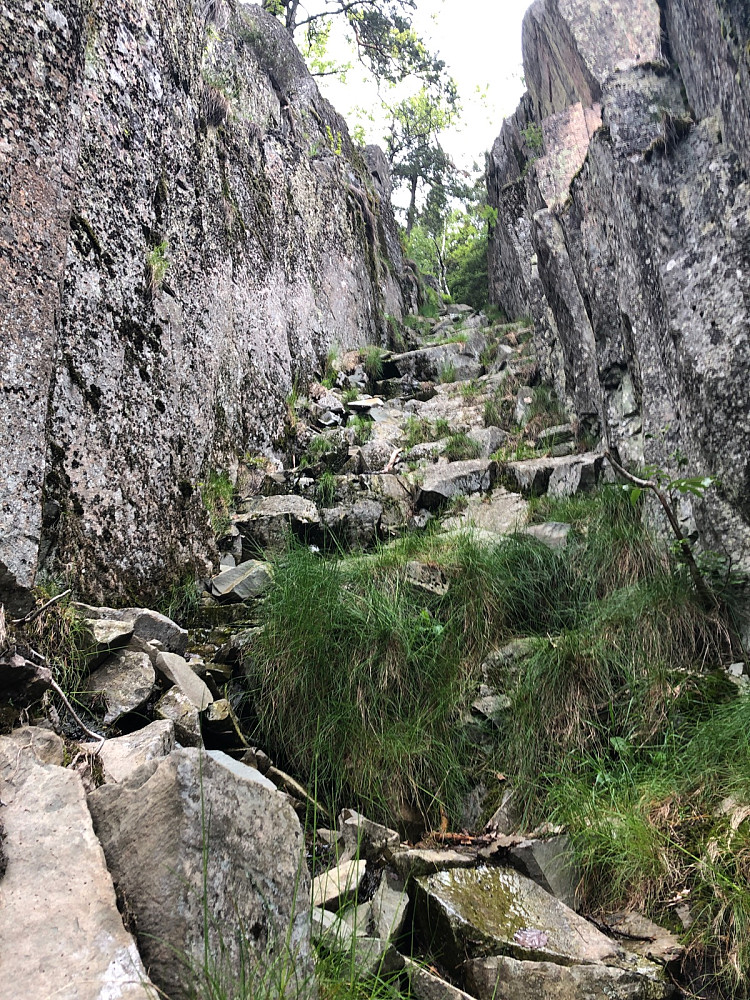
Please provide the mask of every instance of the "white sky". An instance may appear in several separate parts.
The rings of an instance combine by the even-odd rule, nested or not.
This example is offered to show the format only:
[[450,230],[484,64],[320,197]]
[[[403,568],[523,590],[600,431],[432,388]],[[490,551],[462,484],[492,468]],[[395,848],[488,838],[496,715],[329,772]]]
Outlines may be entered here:
[[[469,170],[475,161],[483,166],[485,154],[499,133],[504,118],[514,111],[523,92],[521,56],[521,27],[523,16],[532,0],[417,0],[418,6],[414,21],[417,30],[446,63],[458,86],[463,110],[460,129],[444,134],[443,145],[459,166]],[[358,119],[352,111],[360,105],[372,110],[377,106],[377,93],[373,85],[364,82],[362,69],[355,63],[344,85],[333,78],[320,78],[319,84],[323,92],[353,126]],[[382,124],[363,122],[369,141],[382,143]],[[478,89],[486,93],[485,99],[480,99]]]

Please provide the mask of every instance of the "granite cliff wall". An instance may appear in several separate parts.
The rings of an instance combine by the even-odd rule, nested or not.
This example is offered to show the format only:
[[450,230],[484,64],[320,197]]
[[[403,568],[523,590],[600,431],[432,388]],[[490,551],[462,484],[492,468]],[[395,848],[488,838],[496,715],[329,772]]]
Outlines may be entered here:
[[344,122],[323,98],[282,26],[258,7],[217,0],[195,4],[185,0],[0,0],[0,298],[0,601],[18,598],[43,567],[70,578],[91,599],[152,594],[188,567],[201,568],[210,533],[196,485],[210,468],[230,468],[249,447],[270,450],[282,431],[284,402],[298,372],[314,369],[331,345],[379,341],[385,336],[385,314],[400,315],[410,292],[388,206],[381,206],[382,178],[375,184],[362,154],[352,145]]
[[514,117],[507,120],[488,160],[488,194],[499,215],[491,240],[491,292],[493,301],[512,314],[533,313],[543,377],[553,382],[584,428],[605,440],[627,463],[653,463],[663,468],[717,476],[721,484],[704,502],[685,503],[682,515],[688,531],[699,531],[705,545],[750,570],[750,184],[750,11],[742,0],[536,0],[526,15],[523,37],[525,75],[529,89]]

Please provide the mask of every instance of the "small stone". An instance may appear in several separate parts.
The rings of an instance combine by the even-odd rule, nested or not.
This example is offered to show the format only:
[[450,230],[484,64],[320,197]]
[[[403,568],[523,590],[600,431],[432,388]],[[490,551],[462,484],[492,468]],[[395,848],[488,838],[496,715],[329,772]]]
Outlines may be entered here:
[[184,658],[176,654],[159,652],[156,657],[155,664],[157,669],[169,680],[178,687],[198,711],[204,711],[214,699],[206,684],[197,674]]
[[397,832],[370,820],[353,810],[349,809],[343,809],[339,816],[339,835],[344,847],[344,851],[352,857],[357,856],[367,859],[374,859],[378,857],[385,851],[397,849],[401,840]]
[[246,560],[238,565],[226,569],[211,580],[210,585],[211,592],[214,596],[225,600],[244,601],[261,596],[269,590],[273,583],[272,571],[269,563],[254,560]]
[[545,522],[545,523],[529,526],[524,529],[524,533],[536,539],[554,551],[562,551],[567,547],[568,539],[571,529],[571,525],[566,523],[556,522]]
[[27,705],[34,701],[39,700],[52,684],[52,674],[48,667],[40,665],[27,658],[19,651],[12,651],[8,650],[0,654],[0,697],[16,701],[21,705]]
[[340,952],[349,950],[353,942],[353,933],[346,921],[328,910],[317,907],[312,909],[311,932],[312,941],[317,945],[323,945],[327,948]]
[[433,595],[442,596],[448,593],[449,584],[439,566],[415,561],[411,561],[406,564],[405,573],[406,581],[414,588]]
[[508,710],[512,707],[512,701],[508,696],[500,694],[489,694],[478,698],[472,704],[472,711],[492,722],[499,727],[502,725],[503,719]]
[[459,868],[472,868],[476,863],[477,857],[476,852],[463,853],[455,850],[448,849],[444,850],[414,848],[393,851],[389,858],[390,865],[397,873],[404,883],[408,883],[409,879],[433,874],[439,872]]
[[312,905],[335,910],[357,893],[365,874],[366,862],[353,860],[344,862],[317,876],[312,882]]
[[219,738],[224,749],[239,749],[247,746],[247,741],[242,732],[239,721],[228,699],[219,699],[212,702],[203,713],[203,727],[206,733],[211,733],[215,742]]
[[[119,783],[125,780],[141,765],[150,761],[165,758],[175,747],[175,724],[170,720],[162,719],[154,722],[138,731],[105,741],[98,751],[103,765],[105,782]],[[99,748],[99,744],[90,743],[81,745],[84,750],[92,751]]]
[[[434,974],[409,958],[404,958],[404,966],[409,982],[411,995],[418,1000],[474,1000],[473,997]],[[503,1000],[500,996],[496,1000]]]
[[155,706],[154,713],[157,718],[169,721],[174,724],[174,734],[176,739],[182,746],[191,747],[202,747],[202,740],[200,724],[200,714],[197,708],[178,686],[171,688],[166,692]]
[[93,670],[104,662],[111,653],[127,646],[134,633],[134,629],[131,623],[113,619],[103,618],[101,619],[86,619],[85,624],[88,634],[88,640],[84,652],[89,670]]
[[150,643],[157,641],[162,643],[165,650],[180,654],[184,653],[188,640],[188,632],[166,616],[150,609],[138,608],[115,609],[77,604],[76,606],[88,620],[105,618],[116,621],[132,624],[133,635]]

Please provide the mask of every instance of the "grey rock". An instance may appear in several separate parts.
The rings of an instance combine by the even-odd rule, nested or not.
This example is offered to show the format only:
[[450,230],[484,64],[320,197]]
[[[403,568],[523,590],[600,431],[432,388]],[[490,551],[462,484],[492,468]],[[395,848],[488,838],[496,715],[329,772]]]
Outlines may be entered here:
[[352,504],[323,509],[320,513],[320,520],[326,532],[338,543],[347,548],[365,548],[375,543],[380,536],[380,529],[383,513],[383,506],[375,500],[363,499]]
[[219,745],[232,750],[247,747],[247,741],[241,729],[240,723],[228,699],[222,698],[213,701],[205,710],[202,717],[202,728],[207,734],[211,733],[214,738],[219,738],[223,741]]
[[521,386],[517,392],[515,411],[515,423],[521,426],[525,426],[528,422],[530,414],[531,405],[533,402],[533,389],[528,386]]
[[245,601],[262,595],[272,586],[273,580],[270,564],[254,560],[247,560],[220,573],[211,579],[211,593],[216,597],[226,600]]
[[504,790],[500,804],[488,821],[485,828],[487,832],[504,835],[511,835],[520,828],[521,817],[513,787]]
[[87,619],[98,619],[102,618],[131,624],[133,635],[147,642],[160,642],[167,651],[183,655],[188,641],[188,632],[166,616],[150,609],[142,608],[131,608],[117,609],[79,604],[77,607]]
[[154,709],[154,714],[157,719],[167,721],[173,726],[175,738],[184,747],[202,747],[202,740],[199,710],[177,685],[167,691],[157,703]]
[[417,561],[409,561],[405,567],[405,578],[411,587],[433,595],[444,596],[448,593],[449,583],[439,566],[424,563]]
[[202,711],[208,707],[214,699],[208,687],[183,657],[176,654],[159,652],[156,657],[155,664],[158,671],[179,688],[182,693],[198,711]]
[[575,437],[575,431],[571,424],[554,425],[541,431],[537,435],[537,442],[538,446],[548,446],[557,445],[574,441]]
[[[156,679],[155,671],[150,658],[146,653],[129,650],[119,650],[108,658],[104,664],[87,678],[84,689],[87,694],[95,698],[101,697],[106,707],[103,723],[108,725],[118,720],[121,716],[138,709],[144,705],[154,690]],[[158,654],[171,656],[176,654]]]
[[351,955],[351,962],[357,978],[364,979],[375,977],[382,979],[392,976],[403,968],[404,960],[389,941],[368,937],[355,937]]
[[[101,845],[95,836],[80,775],[70,769],[36,762],[37,750],[47,759],[50,747],[37,733],[25,733],[23,739],[0,739],[0,795],[7,869],[2,877],[2,905],[0,909],[0,937],[3,943],[1,995],[4,1000],[20,1000],[53,996],[66,1000],[156,1000],[154,993],[132,936],[124,929]],[[31,747],[21,746],[30,739]]]
[[174,722],[170,720],[158,720],[133,733],[106,740],[103,745],[95,744],[84,744],[83,749],[90,751],[97,749],[103,766],[105,782],[118,783],[125,781],[142,765],[151,761],[163,759],[175,748],[175,729]]
[[338,818],[339,835],[344,851],[351,857],[357,857],[367,859],[376,859],[385,851],[398,848],[400,840],[397,832],[371,820],[352,809],[343,809]]
[[472,428],[470,437],[481,445],[481,457],[487,458],[493,455],[497,450],[503,446],[508,439],[508,432],[499,427],[493,426],[482,428]]
[[383,874],[380,885],[369,904],[370,918],[374,936],[384,940],[396,941],[405,929],[409,898],[403,883],[399,879],[394,880],[386,869]]
[[450,343],[442,345],[432,346],[399,355],[394,355],[392,359],[402,377],[411,377],[421,382],[440,381],[448,368],[452,369],[455,380],[466,380],[478,377],[483,371],[483,367],[468,345],[457,343]]
[[18,754],[17,760],[30,759],[40,764],[51,764],[62,767],[64,762],[65,752],[65,746],[61,737],[51,730],[36,726],[22,726],[12,731],[4,740],[3,758],[6,762],[11,759],[15,748]]
[[0,695],[5,699],[9,699],[20,705],[26,705],[41,698],[46,690],[50,689],[53,677],[50,669],[30,659],[18,647],[0,652]]
[[455,462],[430,468],[425,472],[418,497],[418,504],[429,510],[434,510],[455,496],[489,491],[494,484],[497,473],[497,464],[493,461],[482,459]]
[[139,946],[155,984],[176,1000],[188,996],[181,952],[201,965],[205,946],[228,974],[239,974],[241,929],[254,928],[242,934],[243,947],[250,953],[244,958],[264,969],[269,961],[280,963],[275,973],[287,972],[289,996],[313,981],[307,901],[309,881],[302,857],[303,835],[295,812],[260,773],[216,751],[178,749],[161,761],[145,764],[121,785],[103,785],[89,796],[89,808],[112,875],[124,894],[137,922]]
[[522,873],[572,909],[578,909],[578,889],[581,879],[581,874],[575,863],[568,835],[560,835],[551,838],[525,840],[511,847],[509,851],[510,862]]
[[243,554],[252,555],[253,550],[271,551],[283,549],[286,545],[290,533],[304,539],[310,531],[320,525],[320,517],[316,505],[310,500],[294,495],[284,495],[259,498],[249,502],[245,505],[247,512],[235,517],[235,522],[243,538]]
[[674,986],[660,978],[657,967],[646,970],[635,967],[622,969],[604,965],[573,964],[569,966],[541,961],[523,961],[507,956],[471,959],[465,966],[467,986],[478,1000],[493,1000],[496,996],[507,1000],[537,1000],[542,997],[546,1000],[665,1000],[675,994]]
[[316,906],[312,911],[311,922],[311,939],[317,945],[322,945],[328,949],[340,952],[349,951],[352,946],[354,936],[351,928],[346,921],[332,912]]
[[358,891],[365,874],[366,864],[364,860],[351,860],[341,862],[313,879],[311,891],[312,906],[335,910],[356,895]]
[[[443,944],[442,954],[449,967],[457,968],[466,957],[478,957],[500,953],[530,961],[547,961],[565,965],[598,963],[613,964],[622,959],[624,954],[621,948],[581,917],[535,883],[511,869],[481,867],[476,869],[452,869],[416,879],[416,912],[430,934],[436,934]],[[518,932],[525,929],[539,932],[527,939]]]
[[664,965],[670,965],[678,962],[684,957],[685,949],[677,936],[646,917],[638,911],[630,910],[606,914],[603,921],[608,929],[615,937],[620,938],[625,949],[650,961],[654,961]]
[[465,509],[458,514],[444,520],[443,525],[446,530],[457,528],[473,527],[489,534],[495,542],[502,536],[515,532],[524,524],[528,515],[528,503],[520,495],[498,487],[488,495],[468,497]]
[[602,468],[603,456],[596,453],[585,454],[555,458],[541,458],[507,463],[503,469],[517,490],[525,496],[535,496],[547,493],[559,497],[565,497],[592,490],[598,483]]
[[404,968],[409,981],[410,994],[418,1000],[472,1000],[469,994],[441,978],[411,959],[404,958]]
[[476,863],[476,853],[447,849],[408,848],[404,849],[394,850],[389,858],[389,863],[404,883],[408,883],[409,879],[458,868],[472,868]]
[[562,551],[567,547],[568,539],[571,529],[571,525],[567,523],[555,522],[545,522],[543,523],[529,526],[524,529],[524,533],[536,539],[555,551]]
[[86,636],[84,652],[89,670],[94,670],[106,660],[110,654],[127,646],[134,634],[133,624],[124,621],[106,618],[90,619],[85,620]]
[[503,720],[512,705],[512,701],[507,695],[499,694],[485,694],[475,700],[472,704],[472,711],[494,723],[500,728],[503,724]]

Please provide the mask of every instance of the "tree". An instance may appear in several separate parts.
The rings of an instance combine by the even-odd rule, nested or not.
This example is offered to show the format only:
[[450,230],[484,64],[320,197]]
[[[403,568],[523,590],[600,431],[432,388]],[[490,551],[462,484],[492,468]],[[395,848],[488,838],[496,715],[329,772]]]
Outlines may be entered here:
[[438,84],[445,72],[445,63],[431,54],[412,27],[411,13],[416,9],[416,0],[311,0],[308,6],[300,0],[262,0],[262,8],[278,17],[293,36],[305,35],[305,45],[309,47],[324,34],[335,17],[344,20],[351,32],[359,59],[378,80],[397,83],[412,75],[431,85]]

